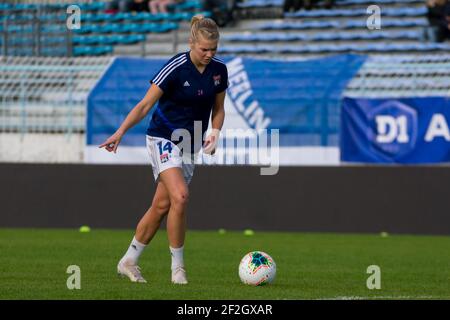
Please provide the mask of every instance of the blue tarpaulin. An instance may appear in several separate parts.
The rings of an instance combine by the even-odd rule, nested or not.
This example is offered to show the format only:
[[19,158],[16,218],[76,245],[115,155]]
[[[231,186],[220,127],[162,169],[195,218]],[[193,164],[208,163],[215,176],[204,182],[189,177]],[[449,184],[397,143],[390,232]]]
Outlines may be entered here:
[[450,98],[446,97],[410,97],[412,98],[385,99],[345,98],[343,102],[340,146],[341,150],[341,160],[347,162],[386,163],[402,163],[406,164],[450,162],[450,134],[448,126],[450,119]]
[[[354,55],[338,55],[324,58],[299,61],[290,61],[229,57],[225,59],[228,67],[230,86],[227,93],[229,100],[242,118],[247,127],[257,129],[280,129],[280,146],[338,146],[338,135],[340,116],[340,104],[342,93],[347,85],[365,61],[366,56]],[[144,96],[150,85],[149,81],[168,59],[116,58],[93,89],[88,98],[87,145],[97,145],[101,143],[117,129],[128,113]],[[151,114],[128,132],[122,141],[122,145],[145,146],[145,133]]]

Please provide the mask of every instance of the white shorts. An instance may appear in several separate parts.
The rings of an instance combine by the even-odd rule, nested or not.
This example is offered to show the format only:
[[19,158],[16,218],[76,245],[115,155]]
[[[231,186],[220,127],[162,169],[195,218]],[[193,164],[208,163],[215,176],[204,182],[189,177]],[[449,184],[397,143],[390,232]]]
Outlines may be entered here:
[[159,175],[162,172],[167,169],[176,167],[181,168],[186,182],[188,185],[191,182],[195,166],[193,162],[187,163],[183,159],[180,149],[171,141],[163,138],[150,136],[147,135],[146,143],[150,158],[150,162],[152,166],[155,181],[158,181]]

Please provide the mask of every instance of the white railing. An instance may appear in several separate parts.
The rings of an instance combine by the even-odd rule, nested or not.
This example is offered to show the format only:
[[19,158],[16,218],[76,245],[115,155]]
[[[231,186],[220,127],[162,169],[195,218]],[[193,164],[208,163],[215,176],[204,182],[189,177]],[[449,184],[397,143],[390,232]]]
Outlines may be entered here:
[[76,58],[0,57],[0,132],[7,133],[67,133],[67,134],[84,132],[85,126],[86,103],[88,94],[109,64],[111,58]]
[[430,96],[450,96],[450,54],[438,55],[416,55],[394,56],[373,56],[369,57],[357,74],[349,83],[346,90],[345,95],[349,96],[370,97],[407,97]]

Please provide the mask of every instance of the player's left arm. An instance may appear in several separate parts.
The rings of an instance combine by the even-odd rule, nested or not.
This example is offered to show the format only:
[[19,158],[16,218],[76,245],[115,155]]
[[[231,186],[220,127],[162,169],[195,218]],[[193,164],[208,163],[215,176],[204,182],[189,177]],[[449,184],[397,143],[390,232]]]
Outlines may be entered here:
[[224,122],[225,114],[224,106],[225,100],[226,90],[223,91],[215,95],[215,101],[212,112],[212,116],[211,120],[212,124],[212,131],[210,135],[205,139],[204,148],[204,153],[209,154],[214,154],[218,139],[219,139],[220,131],[222,128]]

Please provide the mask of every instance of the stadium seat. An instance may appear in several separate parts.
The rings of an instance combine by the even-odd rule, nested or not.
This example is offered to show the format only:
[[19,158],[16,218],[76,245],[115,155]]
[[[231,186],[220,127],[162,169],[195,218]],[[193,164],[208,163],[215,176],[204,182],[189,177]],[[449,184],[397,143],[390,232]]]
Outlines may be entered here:
[[418,4],[423,3],[423,0],[378,0],[375,2],[372,0],[338,0],[337,2],[336,0],[336,5],[340,6],[351,5],[363,5],[378,4],[376,5],[383,4],[405,4],[405,5],[417,3]]
[[100,31],[102,27],[97,26],[99,25],[93,24],[89,24],[83,23],[85,24],[82,24],[80,29],[74,29],[73,32],[77,34],[93,33],[102,32]]
[[191,0],[187,0],[189,1],[185,1],[179,4],[172,5],[171,8],[176,10],[179,11],[183,11],[193,9],[202,9],[203,7],[203,5],[201,1]]
[[11,4],[5,3],[0,3],[0,9],[1,11],[6,10],[8,10],[12,8],[13,6]]
[[67,37],[64,35],[60,36],[56,36],[52,35],[52,36],[43,37],[42,40],[44,47],[50,45],[57,45],[65,42],[66,40],[67,42]]
[[[255,25],[252,29],[259,30],[297,30],[320,29],[348,29],[367,28],[367,23],[365,20],[355,19],[342,22],[332,21],[306,21],[302,22],[288,21],[284,21],[273,23],[267,23]],[[411,20],[405,20],[388,18],[384,18],[382,21],[383,28],[394,27],[424,27],[428,25],[426,18],[418,18]]]
[[272,53],[276,54],[283,53],[295,53],[299,54],[304,53],[331,53],[354,52],[376,52],[380,53],[399,52],[414,52],[437,51],[445,52],[450,50],[450,44],[446,43],[442,44],[432,43],[403,44],[399,43],[366,43],[364,44],[354,44],[316,45],[308,44],[299,46],[299,45],[270,46],[252,45],[230,46],[225,45],[220,48],[220,52],[226,54],[249,53],[255,54],[260,53]]
[[100,26],[94,25],[93,25],[96,30],[94,31],[93,29],[93,32],[104,33],[119,33],[121,29],[121,25],[119,24],[112,23],[110,24],[105,24]]
[[384,31],[375,31],[369,32],[365,31],[348,33],[338,32],[324,32],[312,34],[292,33],[265,33],[233,34],[229,34],[222,36],[222,39],[230,42],[277,42],[300,41],[338,41],[343,40],[347,41],[354,40],[377,40],[381,39],[402,40],[420,40],[422,36],[421,31],[397,31],[388,30]]
[[[289,12],[285,13],[284,16],[290,18],[311,18],[334,17],[346,17],[367,16],[367,9],[360,9],[336,9],[326,10],[326,9],[307,11],[299,11],[291,13]],[[421,16],[426,15],[427,11],[426,7],[419,7],[417,8],[388,8],[383,11],[383,16],[388,17],[402,17],[417,16]]]
[[95,47],[89,46],[75,46],[73,50],[73,55],[75,56],[92,55],[96,56],[97,55],[101,55],[114,52],[113,51],[113,47],[111,46],[99,46]]
[[[126,20],[129,20],[133,22],[144,21],[152,21],[156,15],[152,15],[151,13],[147,12],[140,12],[133,14],[129,14],[129,15]],[[158,20],[153,20],[156,21]]]
[[240,8],[260,8],[275,7],[279,7],[283,5],[283,0],[249,0],[242,2],[238,2],[237,5]]
[[189,20],[189,19],[191,16],[191,14],[187,12],[175,12],[177,13],[170,14],[168,18],[168,20],[173,21],[178,21]]
[[97,2],[87,3],[75,4],[78,5],[80,7],[81,11],[95,11],[104,10],[106,7],[106,3],[104,2],[99,1]]
[[15,4],[13,8],[16,10],[22,10],[37,9],[39,5],[37,4],[17,3],[19,4]]
[[178,29],[178,24],[173,22],[170,22],[162,24],[157,24],[155,28],[154,27],[154,32],[161,33],[167,32],[169,31]]
[[123,44],[127,44],[138,43],[146,40],[146,36],[144,35],[138,34],[140,35],[133,35],[123,36],[119,36],[118,41],[118,43]]

